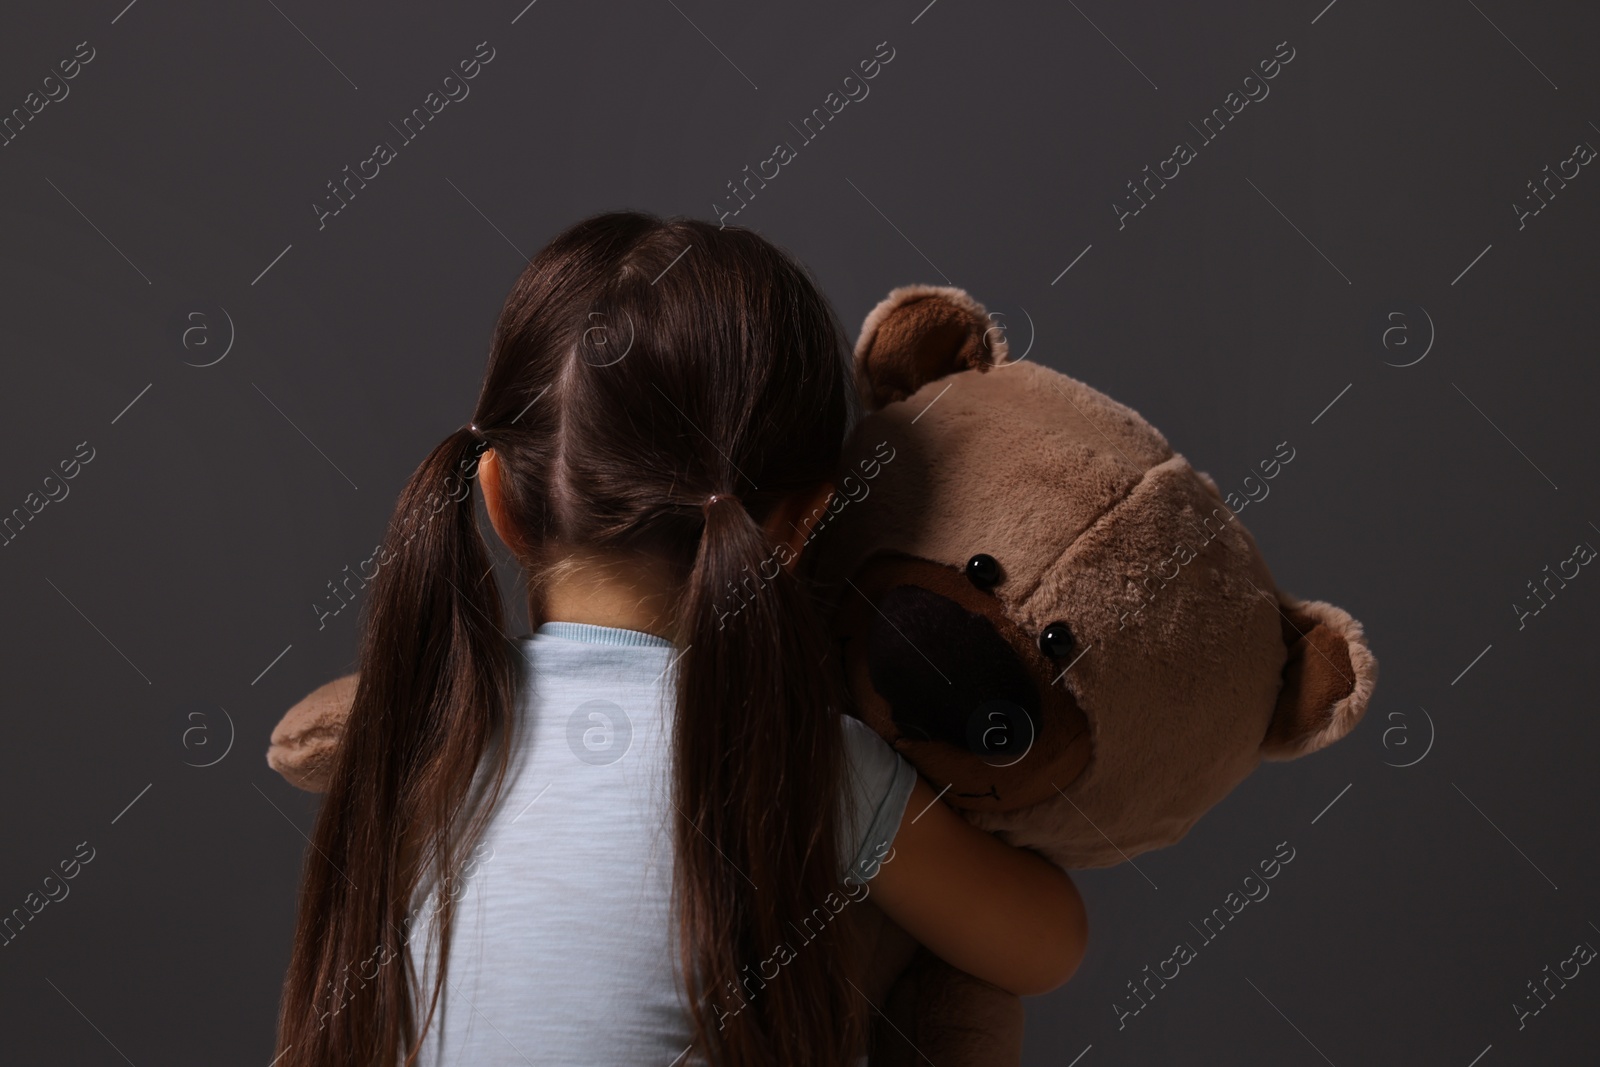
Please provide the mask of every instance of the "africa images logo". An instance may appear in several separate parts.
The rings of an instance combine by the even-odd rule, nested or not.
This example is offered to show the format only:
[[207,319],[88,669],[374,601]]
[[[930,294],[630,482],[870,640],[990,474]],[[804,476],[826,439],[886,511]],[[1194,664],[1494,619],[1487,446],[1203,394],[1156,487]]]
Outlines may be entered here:
[[620,705],[606,699],[593,699],[580,704],[568,718],[566,731],[569,748],[580,761],[593,766],[605,766],[619,761],[630,749],[633,737],[631,719]]

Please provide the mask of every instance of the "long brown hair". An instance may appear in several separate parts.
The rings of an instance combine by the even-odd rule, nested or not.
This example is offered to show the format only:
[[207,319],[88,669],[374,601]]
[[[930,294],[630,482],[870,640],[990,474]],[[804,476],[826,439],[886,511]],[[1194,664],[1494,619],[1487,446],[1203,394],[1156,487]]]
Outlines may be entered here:
[[[770,566],[774,548],[760,526],[780,495],[815,486],[833,473],[852,411],[846,340],[836,317],[803,266],[750,230],[618,211],[590,217],[559,234],[522,271],[500,312],[473,423],[495,453],[508,513],[521,536],[533,626],[544,620],[538,590],[551,542],[646,553],[668,562],[679,583],[671,785],[680,971],[689,995],[696,1046],[711,1064],[843,1064],[860,1046],[863,1021],[848,987],[846,945],[825,936],[791,953],[778,977],[752,987],[749,966],[771,956],[840,885],[839,803],[845,766],[837,715],[844,697],[819,610],[802,576]],[[470,490],[478,452],[465,426],[430,452],[403,489],[387,531],[362,630],[359,684],[306,862],[278,1032],[280,1067],[409,1066],[437,1007],[451,937],[452,877],[485,824],[505,778],[508,747],[497,743],[514,715],[518,669]],[[440,966],[419,1032],[413,998],[417,977],[405,947],[411,899],[429,875]],[[487,768],[488,793],[478,800],[473,780]]]

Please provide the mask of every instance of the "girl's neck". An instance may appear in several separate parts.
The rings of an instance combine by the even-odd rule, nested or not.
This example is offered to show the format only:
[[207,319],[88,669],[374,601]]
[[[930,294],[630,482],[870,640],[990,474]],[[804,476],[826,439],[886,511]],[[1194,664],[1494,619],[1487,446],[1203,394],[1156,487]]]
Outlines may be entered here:
[[643,555],[600,552],[590,549],[556,548],[552,556],[556,561],[544,583],[544,619],[630,629],[674,640],[672,610],[678,590],[669,570],[660,560]]

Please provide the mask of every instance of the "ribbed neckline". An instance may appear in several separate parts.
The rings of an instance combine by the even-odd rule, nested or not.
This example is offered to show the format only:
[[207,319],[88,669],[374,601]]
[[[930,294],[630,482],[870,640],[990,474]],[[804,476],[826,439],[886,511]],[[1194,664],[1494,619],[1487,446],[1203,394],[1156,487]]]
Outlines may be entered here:
[[534,636],[545,635],[590,644],[616,646],[645,646],[669,648],[673,647],[671,642],[660,636],[630,629],[563,621],[548,621],[539,627]]

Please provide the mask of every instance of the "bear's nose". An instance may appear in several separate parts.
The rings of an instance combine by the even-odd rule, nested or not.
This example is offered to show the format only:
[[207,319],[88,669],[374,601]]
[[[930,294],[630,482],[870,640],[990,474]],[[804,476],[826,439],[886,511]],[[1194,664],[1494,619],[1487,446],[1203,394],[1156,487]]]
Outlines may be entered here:
[[880,599],[868,633],[868,668],[874,689],[889,703],[894,724],[910,739],[943,741],[985,757],[1019,756],[1032,746],[1038,728],[1040,703],[1037,688],[1013,646],[1001,636],[987,618],[946,597],[917,586],[901,585],[890,588]]

